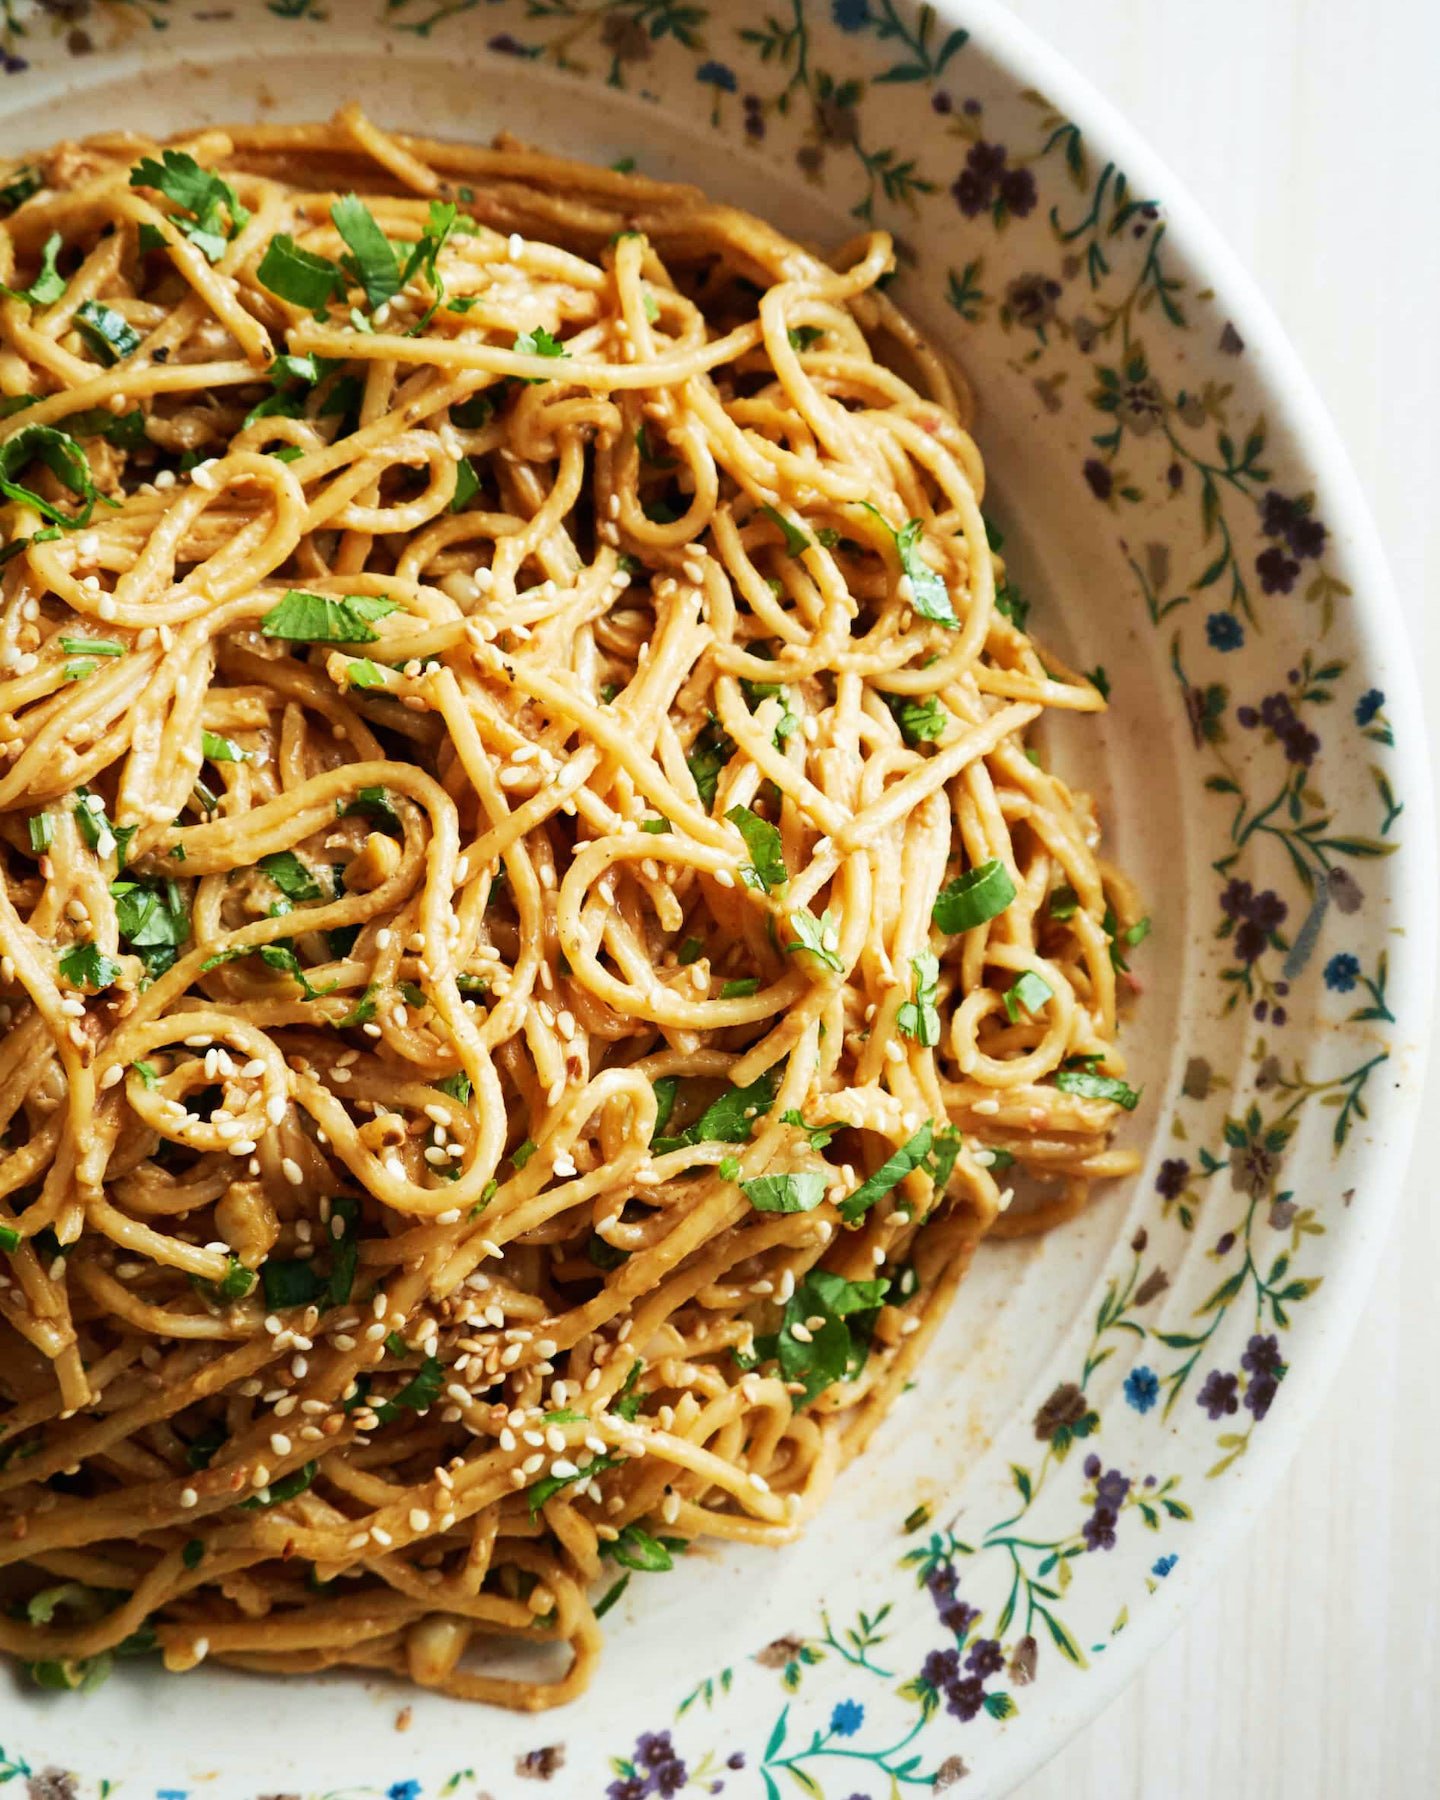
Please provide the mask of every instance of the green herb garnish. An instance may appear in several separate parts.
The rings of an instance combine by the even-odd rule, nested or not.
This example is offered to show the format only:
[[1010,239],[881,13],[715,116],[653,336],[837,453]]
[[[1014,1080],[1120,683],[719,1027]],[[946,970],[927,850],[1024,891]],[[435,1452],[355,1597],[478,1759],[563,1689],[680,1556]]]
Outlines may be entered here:
[[1003,912],[1015,900],[1016,890],[1007,867],[997,859],[991,859],[970,870],[943,888],[934,903],[932,915],[935,924],[943,933],[954,934],[972,929]]
[[750,862],[741,868],[741,879],[747,887],[769,892],[784,885],[789,877],[784,860],[780,833],[776,826],[761,818],[748,807],[738,805],[726,811],[726,819],[737,826],[750,852]]
[[910,959],[914,982],[914,998],[902,1004],[897,1013],[897,1026],[902,1034],[913,1039],[923,1047],[933,1047],[940,1042],[941,1022],[935,1003],[938,986],[939,964],[935,954],[927,950]]
[[1138,1104],[1140,1093],[1121,1079],[1083,1068],[1063,1068],[1056,1072],[1054,1079],[1057,1089],[1076,1096],[1109,1101],[1131,1112]]
[[106,366],[112,366],[135,352],[142,342],[142,337],[119,312],[93,300],[86,300],[77,308],[74,318],[76,326]]
[[131,170],[129,184],[133,188],[148,187],[161,193],[190,217],[171,220],[213,265],[221,259],[230,240],[246,225],[251,217],[228,182],[202,166],[188,153],[166,148],[160,161],[146,157]]
[[61,977],[72,986],[99,991],[110,987],[118,978],[121,972],[120,965],[102,952],[92,941],[72,945],[60,955],[58,964]]
[[1038,1013],[1053,996],[1053,989],[1037,972],[1027,970],[1017,977],[1003,996],[1006,1013],[1012,1024],[1018,1022],[1021,1008],[1031,1015]]
[[828,1183],[826,1176],[816,1170],[782,1174],[767,1174],[741,1183],[742,1191],[757,1210],[767,1212],[794,1213],[810,1211],[824,1199]]

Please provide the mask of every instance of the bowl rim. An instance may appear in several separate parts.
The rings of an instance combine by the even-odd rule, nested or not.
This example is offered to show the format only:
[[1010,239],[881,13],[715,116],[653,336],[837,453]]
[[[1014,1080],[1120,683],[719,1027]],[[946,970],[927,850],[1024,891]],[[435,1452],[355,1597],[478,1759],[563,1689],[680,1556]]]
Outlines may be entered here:
[[[1434,932],[1417,932],[1424,895],[1433,892],[1437,863],[1434,781],[1420,688],[1403,613],[1378,526],[1334,419],[1268,298],[1223,234],[1165,160],[1099,87],[1000,0],[932,0],[941,23],[968,28],[972,43],[1007,75],[1034,86],[1118,161],[1141,190],[1157,194],[1177,243],[1240,322],[1256,387],[1280,401],[1274,416],[1289,425],[1306,456],[1351,561],[1366,570],[1344,607],[1359,648],[1373,656],[1387,637],[1386,703],[1397,723],[1396,744],[1418,820],[1392,866],[1396,925],[1411,928],[1406,947],[1420,974],[1414,1018],[1428,1020],[1436,1004],[1437,950]],[[1402,1090],[1387,1099],[1386,1129],[1366,1148],[1367,1202],[1347,1220],[1347,1255],[1327,1270],[1325,1303],[1311,1316],[1307,1352],[1288,1376],[1284,1431],[1265,1435],[1222,1485],[1190,1550],[1152,1602],[1080,1681],[1049,1694],[1046,1731],[1028,1740],[1015,1733],[1003,1770],[1007,1792],[1056,1756],[1083,1727],[1099,1717],[1180,1624],[1206,1585],[1229,1563],[1305,1440],[1360,1323],[1410,1174],[1430,1045],[1427,1031],[1402,1044],[1409,1061]]]

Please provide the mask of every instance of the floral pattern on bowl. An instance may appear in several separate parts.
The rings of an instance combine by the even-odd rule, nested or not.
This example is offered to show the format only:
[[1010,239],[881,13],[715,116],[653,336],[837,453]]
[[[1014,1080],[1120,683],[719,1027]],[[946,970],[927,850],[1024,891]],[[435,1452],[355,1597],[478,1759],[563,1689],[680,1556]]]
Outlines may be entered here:
[[[1193,216],[1174,224],[1166,194],[1132,175],[1149,161],[1085,94],[1061,108],[1044,93],[1079,87],[984,0],[942,8],[874,0],[241,0],[221,10],[179,0],[0,1],[0,125],[18,146],[30,109],[98,70],[225,53],[244,31],[250,55],[295,65],[338,42],[432,72],[442,61],[557,92],[680,118],[735,158],[759,159],[854,223],[896,232],[907,303],[957,347],[988,411],[1020,417],[1053,504],[1103,562],[1124,628],[1092,634],[1106,655],[1090,672],[1118,704],[1152,707],[1184,813],[1175,847],[1156,802],[1131,837],[1163,835],[1184,905],[1131,960],[1161,957],[1170,1074],[1154,1073],[1147,1101],[1153,1145],[1135,1190],[1092,1229],[1082,1311],[1054,1322],[1044,1358],[1024,1365],[1031,1397],[986,1434],[974,1464],[885,1499],[889,1550],[799,1603],[784,1632],[755,1641],[742,1623],[697,1681],[655,1679],[537,1724],[426,1712],[426,1731],[356,1751],[336,1782],[320,1771],[340,1750],[280,1765],[228,1763],[206,1780],[199,1746],[109,1748],[108,1724],[91,1737],[78,1706],[0,1697],[0,1783],[27,1780],[33,1800],[146,1784],[164,1800],[297,1789],[399,1800],[530,1791],[625,1800],[690,1793],[856,1797],[1001,1790],[1099,1703],[1170,1619],[1188,1568],[1213,1568],[1255,1491],[1318,1392],[1371,1266],[1419,1082],[1418,1038],[1430,989],[1426,775],[1394,616],[1353,485],[1262,310]],[[643,1602],[610,1651],[617,1665],[646,1634]],[[996,468],[1027,469],[1012,447]]]

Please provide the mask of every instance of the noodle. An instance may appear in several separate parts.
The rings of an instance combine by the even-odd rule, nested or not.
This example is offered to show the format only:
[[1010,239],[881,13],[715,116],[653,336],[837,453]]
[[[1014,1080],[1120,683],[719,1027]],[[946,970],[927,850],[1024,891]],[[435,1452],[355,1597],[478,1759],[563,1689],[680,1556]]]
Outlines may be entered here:
[[1115,1040],[1128,945],[1144,934],[1128,884],[1097,861],[1095,817],[1025,742],[1047,711],[1098,712],[1101,694],[1034,646],[987,537],[964,384],[884,295],[892,244],[873,232],[824,261],[756,219],[681,188],[500,145],[487,151],[385,134],[350,107],[331,126],[207,129],[167,148],[116,135],[62,146],[5,185],[20,202],[0,230],[0,528],[0,1128],[0,1644],[50,1686],[85,1685],[126,1649],[273,1671],[378,1668],[463,1698],[539,1709],[586,1686],[618,1574],[666,1569],[698,1535],[777,1545],[795,1537],[909,1378],[982,1236],[1046,1227],[1134,1163],[1109,1140],[1133,1094]]

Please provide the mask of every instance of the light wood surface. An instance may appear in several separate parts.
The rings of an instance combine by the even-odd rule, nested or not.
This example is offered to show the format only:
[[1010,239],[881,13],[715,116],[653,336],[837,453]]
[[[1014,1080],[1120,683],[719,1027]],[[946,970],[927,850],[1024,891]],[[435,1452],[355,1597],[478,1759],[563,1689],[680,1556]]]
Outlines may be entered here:
[[[1013,10],[1080,68],[1133,122],[1218,225],[1267,293],[1343,432],[1385,538],[1423,680],[1440,694],[1440,180],[1434,93],[1440,70],[1440,5],[1431,0],[1011,0]],[[1140,1678],[1017,1795],[1017,1800],[1437,1800],[1440,1790],[1440,1220],[1433,1172],[1440,1147],[1440,1055],[1433,1056],[1423,1133],[1387,1254],[1345,1370],[1256,1532]],[[1432,756],[1440,742],[1440,703],[1431,712]]]

